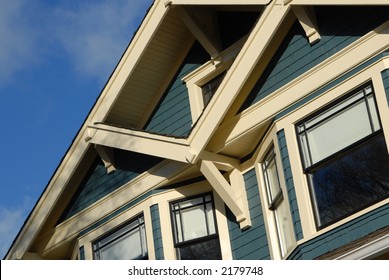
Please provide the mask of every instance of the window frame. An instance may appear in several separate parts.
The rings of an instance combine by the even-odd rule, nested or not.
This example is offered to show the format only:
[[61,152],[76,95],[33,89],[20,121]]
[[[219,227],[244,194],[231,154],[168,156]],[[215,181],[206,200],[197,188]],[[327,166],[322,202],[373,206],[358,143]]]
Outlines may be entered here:
[[[264,203],[263,208],[266,213],[266,217],[265,222],[267,226],[268,237],[270,241],[269,245],[272,249],[273,258],[285,259],[293,250],[296,244],[296,239],[295,237],[289,202],[284,184],[282,183],[284,178],[282,172],[279,172],[279,159],[277,151],[279,146],[275,144],[274,139],[270,139],[274,142],[267,143],[266,148],[262,154],[262,156],[258,163],[258,170],[260,173],[261,182],[259,182],[263,190],[261,198]],[[274,161],[274,167],[277,174],[278,192],[274,197],[269,194],[271,191],[270,181],[268,180],[268,176],[265,172],[264,162],[270,158]],[[289,232],[284,231],[281,226],[278,216],[281,207],[286,207],[287,223]],[[286,239],[288,234],[291,239],[291,243],[289,247],[282,241],[283,235]],[[276,242],[271,242],[274,234],[276,237]],[[270,134],[274,136],[277,134],[274,129]],[[271,164],[267,164],[265,167],[267,167]],[[266,199],[262,197],[266,195]]]
[[[219,245],[220,254],[221,260],[223,257],[222,247],[220,242],[216,211],[215,201],[212,192],[207,192],[183,198],[169,202],[169,208],[171,223],[171,230],[173,239],[173,243],[175,250],[177,259],[181,259],[179,249],[183,247],[202,242],[213,240],[217,240]],[[181,207],[178,207],[178,210],[174,209],[174,205],[184,202],[192,200],[197,198],[203,198],[202,203],[195,204],[184,208],[184,210],[196,207],[197,206],[202,205],[204,210],[206,209],[206,205],[210,203],[212,207],[212,212],[214,224],[215,233],[209,235],[209,226],[207,217],[205,214],[206,225],[207,231],[207,235],[192,239],[188,240],[178,241],[178,224],[175,217],[176,212],[181,211]],[[181,227],[182,235],[183,237],[182,215],[180,214]],[[210,195],[210,201],[206,201],[205,198]]]
[[[294,124],[294,128],[300,162],[305,180],[308,189],[309,199],[316,231],[331,227],[334,224],[360,211],[388,198],[388,197],[382,199],[378,201],[374,201],[365,205],[355,209],[351,212],[329,222],[321,224],[318,206],[318,202],[315,195],[311,172],[318,169],[326,164],[333,162],[336,158],[349,153],[358,147],[373,140],[382,135],[385,139],[384,131],[384,127],[381,119],[381,115],[379,105],[377,101],[376,92],[372,81],[368,80],[356,87],[327,102],[326,104],[312,113],[305,116]],[[354,95],[358,95],[361,90],[363,93],[363,97],[361,97],[340,109],[333,112],[325,118],[315,123],[312,127],[317,126],[334,116],[339,115],[344,111],[361,101],[366,105],[371,132],[371,133],[327,156],[312,164],[312,159],[310,158],[311,165],[306,166],[306,160],[304,156],[305,152],[300,139],[301,133],[306,133],[307,129],[303,132],[299,131],[299,127],[305,122],[313,120],[332,108],[335,108],[345,102]],[[370,110],[368,104],[368,97],[373,96],[373,103],[376,111],[379,128],[374,131],[374,127]],[[365,89],[369,87],[371,88],[371,93],[366,93]]]
[[245,36],[223,51],[216,57],[212,59],[182,78],[182,80],[187,86],[192,119],[192,123],[195,124],[205,108],[202,90],[203,85],[204,85],[223,73],[227,71],[232,64],[234,60],[243,46],[247,36]]
[[[95,260],[101,260],[100,254],[100,250],[108,246],[121,238],[134,231],[138,229],[140,232],[140,242],[142,254],[141,257],[131,260],[145,260],[149,259],[148,247],[147,242],[147,236],[146,231],[145,218],[143,213],[141,213],[131,219],[125,223],[117,227],[112,229],[108,232],[92,242],[93,258]],[[103,245],[99,245],[99,243],[106,239],[111,237],[111,239],[107,241]]]

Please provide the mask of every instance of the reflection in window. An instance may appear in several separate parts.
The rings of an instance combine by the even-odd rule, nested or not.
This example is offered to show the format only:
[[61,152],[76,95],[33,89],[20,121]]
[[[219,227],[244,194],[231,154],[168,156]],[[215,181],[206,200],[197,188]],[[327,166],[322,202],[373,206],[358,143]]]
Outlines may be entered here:
[[145,229],[143,216],[140,216],[128,224],[111,233],[99,240],[93,244],[94,256],[95,259],[108,260],[126,260],[147,259],[147,251]]
[[336,104],[300,123],[297,127],[305,171],[308,175],[317,223],[319,228],[330,224],[389,196],[389,158],[376,107],[372,85],[367,85]]
[[288,215],[288,203],[284,199],[282,191],[280,184],[279,179],[276,162],[276,155],[274,152],[274,148],[272,148],[265,158],[262,164],[262,169],[264,177],[265,184],[268,201],[269,210],[273,211],[275,219],[280,251],[281,257],[284,257],[288,251],[292,248],[294,239],[293,234],[291,227],[291,222]]
[[214,206],[211,194],[209,194],[204,196],[192,198],[187,200],[175,202],[171,204],[171,208],[175,243],[177,250],[177,257],[182,260],[197,259],[221,259],[220,245],[219,243],[216,226]]
[[223,73],[214,78],[210,81],[202,86],[202,90],[204,107],[205,108],[208,104],[216,91],[220,85],[226,73],[226,72]]

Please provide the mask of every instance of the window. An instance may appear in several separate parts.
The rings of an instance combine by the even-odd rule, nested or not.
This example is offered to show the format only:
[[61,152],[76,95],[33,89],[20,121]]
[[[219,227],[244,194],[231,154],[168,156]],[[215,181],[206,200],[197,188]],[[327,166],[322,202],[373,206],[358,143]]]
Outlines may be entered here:
[[281,257],[284,257],[288,251],[292,248],[294,241],[293,232],[291,229],[291,222],[288,215],[288,203],[285,201],[279,180],[276,161],[276,155],[273,147],[265,158],[262,164],[262,168],[266,190],[269,210],[271,210],[274,214],[275,223],[277,232]]
[[171,208],[173,227],[175,245],[177,253],[177,258],[183,260],[204,260],[208,259],[212,260],[221,259],[221,251],[217,231],[214,206],[211,193],[206,195],[172,203]]
[[205,108],[208,104],[216,91],[220,85],[226,73],[227,72],[224,72],[211,80],[202,86],[202,91],[204,107]]
[[108,260],[125,260],[148,259],[147,251],[145,229],[143,216],[139,216],[127,224],[115,231],[102,238],[93,244],[94,256],[95,259]]
[[377,202],[389,196],[389,158],[385,141],[382,131],[372,85],[368,84],[362,87],[321,111],[311,116],[297,125],[297,129],[304,170],[307,175],[318,228],[324,227]]

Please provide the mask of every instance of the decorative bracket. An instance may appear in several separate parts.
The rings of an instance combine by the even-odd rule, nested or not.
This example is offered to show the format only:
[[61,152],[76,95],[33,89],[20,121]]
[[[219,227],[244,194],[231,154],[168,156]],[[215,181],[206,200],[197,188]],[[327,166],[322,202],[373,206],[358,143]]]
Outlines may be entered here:
[[111,148],[99,145],[95,145],[95,148],[97,152],[104,164],[108,174],[109,174],[113,172],[116,170],[114,163],[114,158],[113,149]]
[[178,13],[181,17],[182,20],[195,37],[200,43],[212,58],[217,57],[221,50],[220,36],[216,20],[214,15],[209,13],[202,15],[202,19],[209,19],[206,23],[201,22],[194,12],[184,7],[177,7]]
[[245,229],[251,226],[251,222],[246,194],[243,177],[239,170],[235,169],[230,173],[230,184],[220,172],[216,166],[214,162],[207,160],[202,160],[199,164],[200,170],[214,189],[233,213],[235,216],[237,221],[240,225],[240,229]]
[[304,30],[308,39],[311,45],[317,42],[321,39],[320,33],[319,35],[317,21],[314,11],[312,7],[304,6],[293,6],[293,10],[296,16]]

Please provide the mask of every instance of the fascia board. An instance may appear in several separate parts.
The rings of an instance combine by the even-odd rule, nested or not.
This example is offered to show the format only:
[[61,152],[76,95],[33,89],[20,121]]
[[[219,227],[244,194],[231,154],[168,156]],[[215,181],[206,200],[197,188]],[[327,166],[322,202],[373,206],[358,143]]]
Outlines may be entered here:
[[154,35],[158,30],[158,28],[170,10],[168,6],[166,7],[163,0],[156,0],[135,35],[105,87],[91,112],[89,116],[88,123],[103,122],[107,116],[115,101],[119,95],[128,78],[136,69],[136,67],[152,39]]

